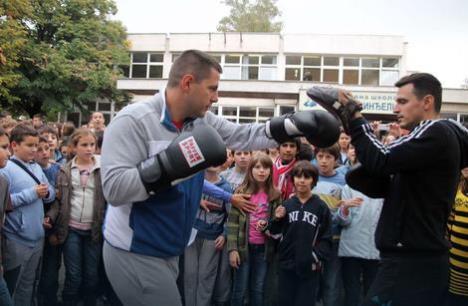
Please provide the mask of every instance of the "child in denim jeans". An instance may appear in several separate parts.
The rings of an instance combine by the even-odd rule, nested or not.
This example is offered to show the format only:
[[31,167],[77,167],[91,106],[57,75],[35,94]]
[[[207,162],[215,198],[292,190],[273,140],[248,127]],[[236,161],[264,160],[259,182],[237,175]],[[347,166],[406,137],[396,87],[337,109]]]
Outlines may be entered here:
[[82,292],[85,306],[95,306],[98,283],[98,270],[102,246],[102,234],[101,230],[106,202],[103,196],[100,173],[100,161],[99,156],[95,155],[96,137],[90,129],[78,129],[72,134],[70,143],[76,156],[61,168],[57,179],[58,195],[58,200],[47,214],[52,220],[56,220],[56,230],[49,238],[50,245],[64,244],[63,251],[66,276],[62,295],[65,305],[77,305]]
[[235,269],[233,287],[231,301],[231,306],[238,306],[243,305],[247,289],[249,286],[249,300],[251,306],[263,306],[264,285],[268,266],[268,259],[272,257],[271,240],[266,232],[267,227],[270,216],[276,207],[280,204],[281,198],[280,192],[274,188],[272,178],[272,171],[273,165],[270,157],[263,153],[258,153],[252,159],[247,171],[244,181],[235,192],[251,194],[250,200],[257,205],[257,209],[250,214],[246,214],[234,207],[230,211],[228,219],[228,247],[230,264]]

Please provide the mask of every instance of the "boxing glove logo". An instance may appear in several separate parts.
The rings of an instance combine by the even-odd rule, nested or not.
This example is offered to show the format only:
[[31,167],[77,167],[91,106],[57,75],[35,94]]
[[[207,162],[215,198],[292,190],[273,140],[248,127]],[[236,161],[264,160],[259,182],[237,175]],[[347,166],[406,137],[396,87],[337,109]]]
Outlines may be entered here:
[[183,155],[189,166],[191,168],[205,161],[205,159],[198,145],[193,136],[190,136],[179,143],[179,146]]

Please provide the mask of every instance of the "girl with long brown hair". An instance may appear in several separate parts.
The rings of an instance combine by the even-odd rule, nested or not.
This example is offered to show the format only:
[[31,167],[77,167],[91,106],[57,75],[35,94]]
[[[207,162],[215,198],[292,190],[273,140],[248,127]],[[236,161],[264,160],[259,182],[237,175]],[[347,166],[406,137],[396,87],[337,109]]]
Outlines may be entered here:
[[269,261],[273,256],[272,240],[266,231],[269,219],[275,208],[281,203],[281,193],[275,189],[272,178],[273,164],[270,157],[263,153],[257,153],[252,159],[243,182],[235,192],[251,195],[250,199],[257,207],[254,212],[247,214],[232,206],[228,219],[228,247],[230,263],[235,270],[232,296],[231,301],[232,306],[242,305],[249,284],[249,297],[250,305],[263,305],[263,296],[265,280]]

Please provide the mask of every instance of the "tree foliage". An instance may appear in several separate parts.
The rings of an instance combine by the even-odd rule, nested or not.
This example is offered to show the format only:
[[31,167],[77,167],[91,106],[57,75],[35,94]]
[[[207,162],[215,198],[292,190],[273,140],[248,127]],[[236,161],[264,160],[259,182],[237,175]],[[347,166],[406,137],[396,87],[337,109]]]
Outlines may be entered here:
[[4,0],[0,6],[0,46],[3,55],[0,59],[0,105],[13,111],[21,111],[29,114],[44,113],[50,110],[71,110],[75,106],[82,108],[87,103],[101,98],[117,101],[128,100],[128,95],[116,89],[116,82],[121,73],[117,67],[121,64],[128,64],[128,43],[126,39],[126,30],[119,21],[110,20],[108,16],[116,14],[116,4],[111,0]]
[[277,0],[255,0],[254,4],[247,0],[225,0],[223,3],[230,7],[230,15],[225,17],[220,20],[216,30],[223,32],[280,32],[283,25],[281,21],[274,21],[282,15],[276,5]]

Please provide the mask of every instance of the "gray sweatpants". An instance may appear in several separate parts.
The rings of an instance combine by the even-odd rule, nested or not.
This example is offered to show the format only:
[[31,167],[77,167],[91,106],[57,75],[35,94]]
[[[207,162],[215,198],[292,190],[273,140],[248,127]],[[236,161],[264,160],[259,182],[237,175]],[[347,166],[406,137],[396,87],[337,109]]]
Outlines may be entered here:
[[218,267],[221,251],[216,251],[214,240],[209,240],[197,237],[193,243],[188,247],[186,248],[184,258],[184,282],[185,306],[211,306],[211,298],[214,290]]
[[158,305],[165,306],[182,306],[180,295],[176,283],[178,272],[178,257],[162,258],[148,256],[132,253],[115,248],[104,242],[103,255],[105,269],[109,280],[114,290],[124,306],[154,306]]
[[27,306],[34,305],[33,299],[34,299],[33,293],[35,290],[35,283],[43,249],[43,239],[37,242],[36,247],[29,247],[16,241],[6,238],[5,241],[5,255],[4,262],[5,276],[13,276],[11,277],[6,277],[9,287],[13,289],[12,301],[13,300],[15,306]]

